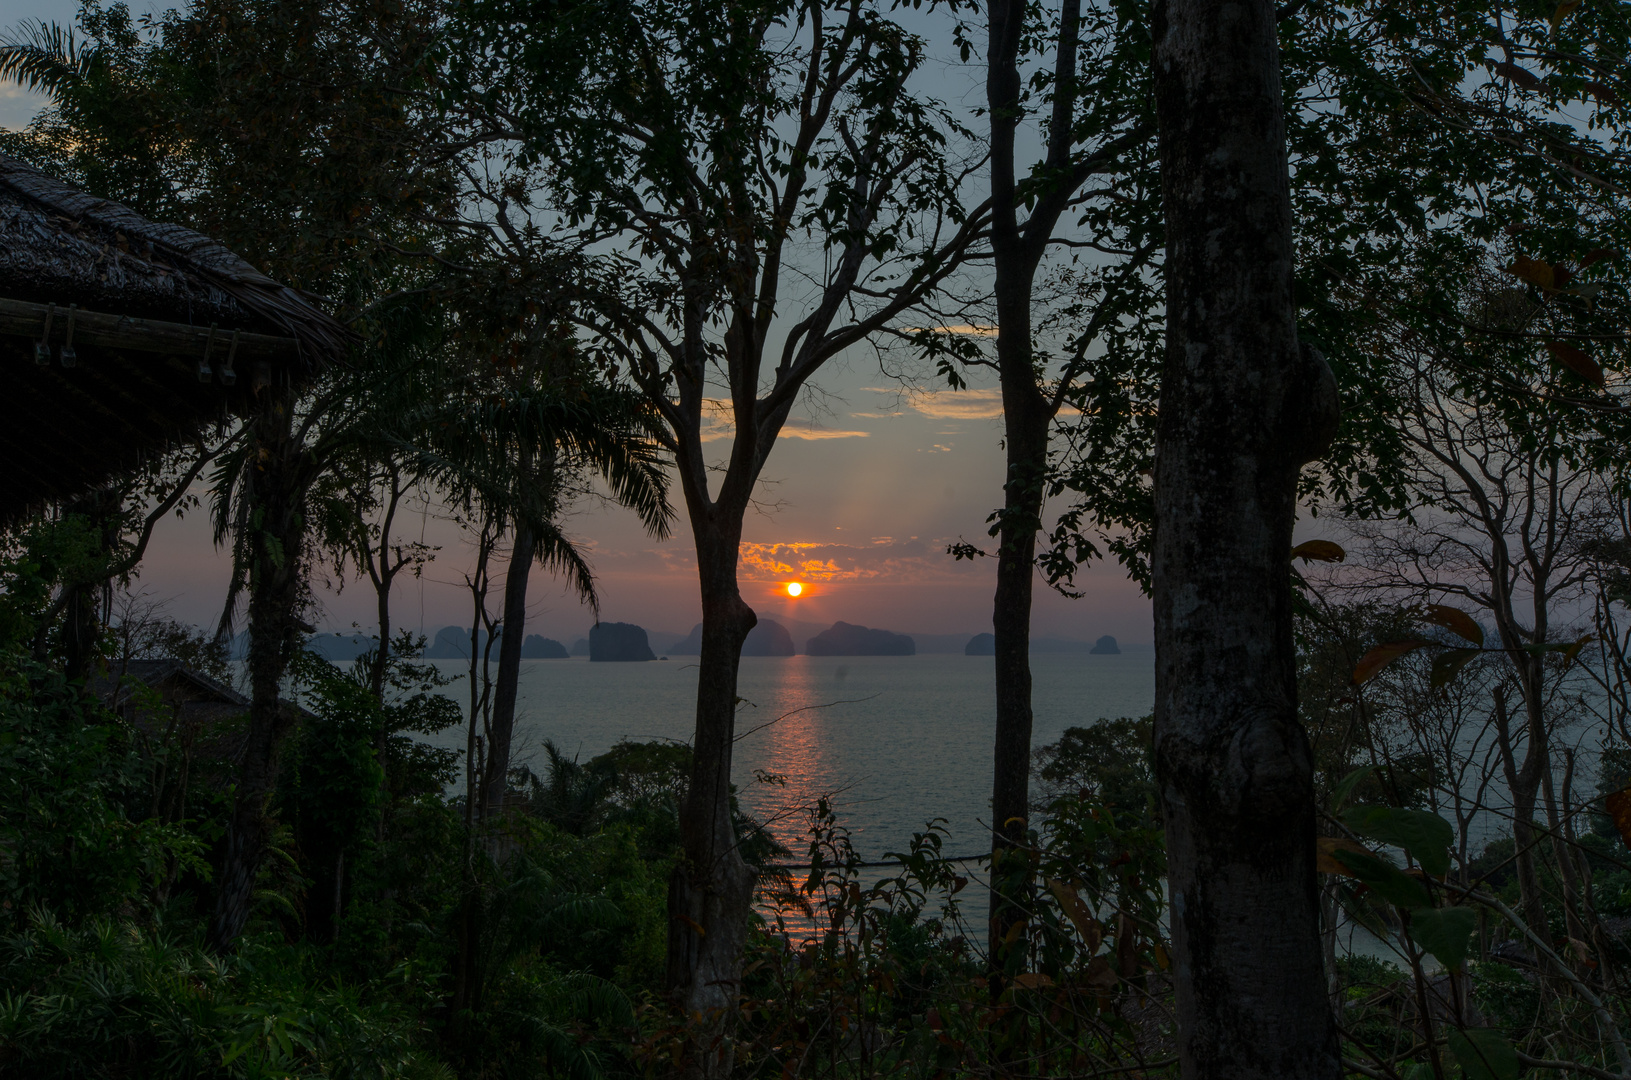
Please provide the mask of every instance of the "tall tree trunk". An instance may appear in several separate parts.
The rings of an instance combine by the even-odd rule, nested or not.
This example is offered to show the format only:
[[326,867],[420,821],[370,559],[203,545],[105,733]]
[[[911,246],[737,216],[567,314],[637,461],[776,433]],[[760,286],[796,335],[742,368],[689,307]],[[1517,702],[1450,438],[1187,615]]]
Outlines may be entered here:
[[255,446],[260,452],[259,464],[248,472],[248,496],[255,511],[252,535],[240,541],[240,551],[249,563],[249,672],[252,698],[216,904],[208,933],[208,944],[216,951],[226,951],[241,933],[249,914],[254,883],[264,855],[269,829],[267,807],[276,783],[279,751],[298,714],[280,698],[280,684],[306,629],[301,619],[305,596],[305,515],[301,452],[291,435],[292,405],[286,396],[270,400],[256,419]]
[[1270,1],[1157,0],[1153,14],[1154,72],[1166,221],[1168,341],[1160,397],[1152,564],[1156,647],[1155,761],[1167,836],[1180,1063],[1184,1077],[1336,1078],[1341,1072],[1336,1029],[1322,977],[1312,754],[1297,712],[1289,563],[1298,470],[1327,446],[1338,421],[1335,383],[1317,352],[1299,350],[1293,289],[1292,234],[1274,7]]
[[696,1021],[686,1075],[726,1078],[735,1059],[729,1031],[739,1000],[743,951],[755,877],[739,854],[729,805],[739,662],[742,644],[758,619],[740,596],[736,575],[742,513],[715,506],[713,512],[692,510],[701,588],[703,615],[692,773],[680,817],[683,857],[671,876],[668,900],[669,921],[666,981],[676,1005]]
[[1004,405],[1007,470],[999,538],[993,617],[996,714],[992,800],[992,892],[989,922],[989,952],[993,966],[1000,970],[1006,965],[1001,945],[1014,921],[1024,919],[1029,899],[1029,858],[1022,852],[1005,861],[1004,853],[1024,844],[1029,814],[1029,778],[1033,722],[1032,679],[1029,657],[1037,533],[1040,521],[1051,411],[1035,385],[1030,352],[1030,281],[1003,283],[1000,261],[998,275],[1000,326],[998,348]]
[[[996,707],[992,801],[992,870],[988,951],[993,968],[999,972],[1008,964],[1003,945],[1011,925],[1027,916],[1031,887],[1029,859],[1004,859],[1005,853],[1024,843],[1029,814],[1029,778],[1033,715],[1029,647],[1035,573],[1036,536],[1040,525],[1049,436],[1054,409],[1038,385],[1030,310],[1037,267],[1065,203],[1057,197],[1032,204],[1030,217],[1021,226],[1016,185],[1016,131],[1023,113],[1018,55],[1028,6],[1019,0],[993,0],[988,6],[989,35],[987,93],[991,130],[992,246],[998,335],[996,347],[1004,411],[1006,469],[993,609]],[[1054,112],[1048,147],[1048,166],[1067,173],[1073,142],[1070,127],[1075,100],[1076,29],[1079,17],[1079,0],[1063,0],[1055,61]],[[992,980],[992,994],[1001,994],[1001,979]]]
[[517,523],[506,577],[499,647],[499,663],[494,689],[484,796],[487,815],[492,818],[502,812],[507,787],[518,685],[519,668],[526,618],[527,588],[537,540],[531,526],[522,521]]

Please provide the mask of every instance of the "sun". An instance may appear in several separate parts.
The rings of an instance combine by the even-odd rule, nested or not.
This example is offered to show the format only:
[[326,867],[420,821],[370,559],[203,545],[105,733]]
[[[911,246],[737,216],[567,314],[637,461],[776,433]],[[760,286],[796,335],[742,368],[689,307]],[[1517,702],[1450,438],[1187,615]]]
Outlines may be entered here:
[[804,588],[801,583],[795,582],[791,582],[786,585],[786,594],[791,597],[796,597],[800,596]]

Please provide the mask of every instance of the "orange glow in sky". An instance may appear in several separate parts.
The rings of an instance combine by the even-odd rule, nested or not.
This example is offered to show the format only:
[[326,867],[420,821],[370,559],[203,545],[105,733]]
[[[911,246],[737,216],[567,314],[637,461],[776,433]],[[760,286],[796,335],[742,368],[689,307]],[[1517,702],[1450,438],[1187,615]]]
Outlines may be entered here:
[[799,597],[803,591],[803,587],[801,583],[797,582],[791,582],[786,585],[786,594],[791,597]]

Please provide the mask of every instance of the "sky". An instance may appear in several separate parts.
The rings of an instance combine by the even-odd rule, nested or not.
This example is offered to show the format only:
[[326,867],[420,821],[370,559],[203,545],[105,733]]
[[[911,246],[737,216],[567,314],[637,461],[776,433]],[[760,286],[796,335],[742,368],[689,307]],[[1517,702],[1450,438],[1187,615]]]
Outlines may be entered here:
[[[823,625],[839,620],[906,633],[974,633],[990,630],[994,560],[955,562],[944,549],[959,538],[990,547],[985,519],[1002,498],[1001,404],[993,384],[953,392],[901,381],[882,372],[873,352],[835,360],[816,381],[820,395],[806,395],[770,458],[745,530],[740,577],[744,597],[761,616]],[[657,638],[686,632],[701,618],[694,555],[681,515],[673,539],[658,543],[629,512],[586,499],[567,518],[565,531],[583,546],[598,576],[601,619],[639,623]],[[212,544],[204,515],[196,513],[157,528],[135,586],[145,602],[161,604],[172,617],[205,626],[219,619],[230,563]],[[1092,566],[1077,577],[1081,599],[1066,599],[1038,582],[1033,634],[1090,640],[1107,633],[1126,643],[1147,643],[1153,631],[1150,603],[1115,564]],[[471,608],[463,577],[474,559],[462,533],[432,507],[416,513],[403,532],[441,547],[420,578],[403,581],[393,593],[393,621],[432,634],[445,625],[469,625]],[[528,631],[567,640],[586,633],[595,616],[546,573],[535,570],[530,581]],[[373,591],[363,582],[320,581],[313,623],[324,630],[371,629],[375,620]],[[9,0],[0,24],[6,30],[25,20],[72,21],[78,5],[72,0]],[[42,102],[13,84],[0,84],[0,126],[22,127]],[[942,97],[972,96],[978,85],[938,87]],[[789,599],[782,586],[794,579],[807,585],[800,599]],[[162,10],[167,4],[136,0],[134,12]]]

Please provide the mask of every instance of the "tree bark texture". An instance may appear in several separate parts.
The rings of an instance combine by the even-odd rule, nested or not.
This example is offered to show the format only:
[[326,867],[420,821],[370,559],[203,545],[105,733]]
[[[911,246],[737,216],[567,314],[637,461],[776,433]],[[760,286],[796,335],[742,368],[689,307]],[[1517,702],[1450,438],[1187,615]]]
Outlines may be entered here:
[[488,818],[501,814],[507,789],[518,685],[518,678],[526,619],[527,587],[537,540],[533,528],[524,522],[517,522],[505,584],[498,665],[490,724],[490,741],[484,785],[484,804]]
[[208,933],[209,947],[219,952],[230,948],[248,920],[255,881],[264,855],[269,831],[268,804],[276,784],[279,752],[296,719],[297,710],[280,699],[280,683],[307,630],[301,619],[305,598],[305,489],[301,449],[290,435],[290,403],[285,397],[269,402],[256,419],[255,439],[260,456],[249,472],[247,495],[255,512],[250,521],[251,534],[239,542],[248,562],[248,665],[251,688],[248,728],[239,766],[234,803],[215,908]]
[[739,662],[743,642],[757,621],[754,611],[741,599],[736,576],[742,514],[715,506],[713,512],[693,506],[693,521],[702,597],[703,621],[692,773],[681,815],[683,857],[671,876],[668,902],[669,926],[666,981],[677,1003],[695,1024],[688,1075],[728,1077],[734,1058],[729,1029],[739,1000],[742,955],[755,878],[739,853],[729,805]]
[[1157,660],[1155,760],[1167,835],[1180,1063],[1185,1078],[1335,1078],[1341,1074],[1336,1030],[1322,975],[1312,755],[1297,713],[1289,563],[1299,466],[1323,453],[1338,420],[1335,383],[1319,354],[1298,348],[1293,286],[1291,214],[1282,117],[1274,5],[1268,1],[1156,0],[1153,25],[1154,69],[1166,227],[1168,338],[1160,398],[1152,562]]

